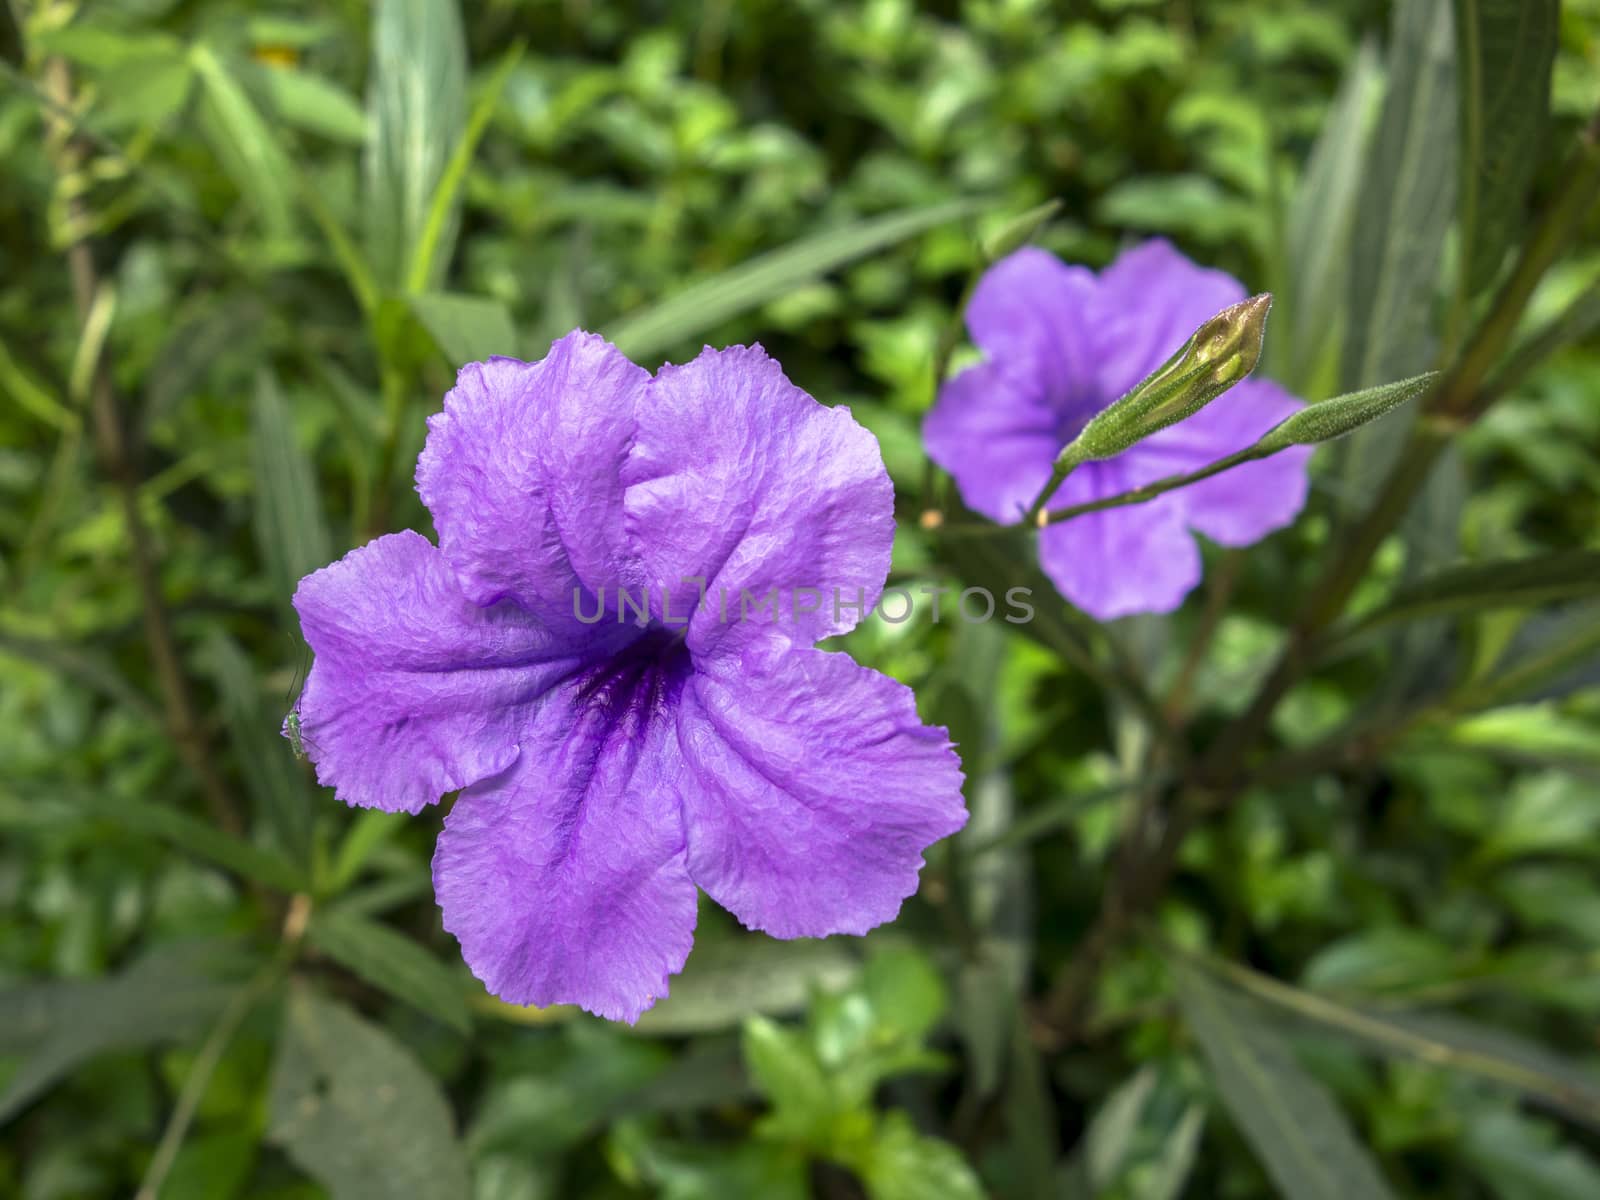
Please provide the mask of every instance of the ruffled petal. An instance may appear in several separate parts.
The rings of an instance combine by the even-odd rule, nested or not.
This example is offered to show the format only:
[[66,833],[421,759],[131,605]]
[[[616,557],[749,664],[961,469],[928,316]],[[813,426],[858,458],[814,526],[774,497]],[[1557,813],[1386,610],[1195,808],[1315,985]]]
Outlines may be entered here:
[[468,965],[492,993],[512,1004],[575,1004],[604,1018],[631,1022],[668,991],[668,977],[681,969],[692,945],[697,893],[686,869],[681,805],[683,769],[669,715],[627,702],[618,707],[616,693],[573,686],[551,697],[530,729],[522,756],[508,772],[463,791],[446,819],[433,861],[433,880],[446,929],[457,937]]
[[1065,420],[1090,417],[1100,401],[1096,383],[1096,338],[1092,325],[1098,288],[1093,274],[1086,268],[1068,265],[1038,247],[1023,247],[997,262],[983,274],[968,306],[965,319],[973,340],[992,361],[1005,363],[1015,376],[1032,378],[1055,412]]
[[[1246,546],[1291,523],[1304,506],[1308,490],[1307,464],[1313,447],[1296,445],[1269,458],[1236,468],[1170,494],[1183,508],[1187,525],[1224,546]],[[1156,477],[1195,470],[1254,443],[1265,432],[1300,408],[1300,403],[1276,382],[1249,377],[1193,416],[1132,448],[1125,457],[1140,460],[1141,473]]]
[[382,537],[303,579],[293,600],[315,659],[296,709],[306,750],[316,766],[318,780],[348,804],[414,813],[449,792],[504,770],[517,756],[518,741],[530,711],[555,682],[577,668],[579,654],[512,604],[483,608],[468,599],[451,567],[430,541],[410,531]]
[[[888,572],[893,535],[893,490],[876,441],[844,408],[826,408],[795,386],[759,347],[734,347],[720,352],[709,348],[688,365],[660,369],[639,412],[637,440],[624,470],[626,522],[654,595],[668,591],[673,611],[656,616],[677,623],[690,618],[688,643],[698,654],[754,627],[779,631],[786,642],[805,645],[852,628],[876,601]],[[741,596],[749,593],[748,620],[741,611]],[[761,602],[775,588],[776,605]]]
[[1247,296],[1243,285],[1224,272],[1195,265],[1165,239],[1153,239],[1124,252],[1098,276],[1094,308],[1099,386],[1103,405],[1119,397],[1170,357],[1203,322]]
[[863,933],[895,916],[905,898],[915,892],[925,848],[964,826],[960,768],[944,729],[921,725],[910,689],[837,653],[791,650],[749,655],[742,665],[727,659],[701,670],[684,694],[678,738],[695,785],[686,791],[685,816],[691,877],[747,926],[784,938]]
[[1048,479],[1054,457],[1060,449],[1059,420],[1040,380],[1019,376],[1012,365],[1002,360],[974,365],[947,381],[924,423],[924,442],[929,457],[952,475],[967,506],[1002,524],[1018,520]]
[[586,612],[594,611],[589,596],[632,582],[622,522],[622,470],[649,375],[599,336],[575,331],[556,342],[539,363],[499,357],[463,367],[440,412],[429,419],[429,433],[415,472],[419,493],[432,513],[444,555],[461,575],[467,595],[482,605],[509,597],[553,626],[571,626],[579,588]]
[[[1098,619],[1108,620],[1136,613],[1174,611],[1202,577],[1200,553],[1184,522],[1184,511],[1170,493],[1147,502],[1086,514],[1046,528],[1039,535],[1040,565],[1057,588],[1072,604]],[[1067,507],[1137,487],[1120,460],[1090,463],[1076,469],[1052,502],[1052,507]]]

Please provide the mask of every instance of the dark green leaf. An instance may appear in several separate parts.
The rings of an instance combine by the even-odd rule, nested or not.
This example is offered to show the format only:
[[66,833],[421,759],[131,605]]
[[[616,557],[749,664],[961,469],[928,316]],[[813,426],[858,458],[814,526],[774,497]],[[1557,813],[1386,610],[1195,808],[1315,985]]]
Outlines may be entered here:
[[252,415],[251,456],[256,485],[255,526],[257,541],[278,599],[286,605],[302,577],[328,564],[331,557],[331,541],[320,505],[316,474],[310,458],[295,437],[292,419],[272,376],[264,371],[257,376]]
[[413,940],[378,922],[334,908],[317,912],[307,934],[313,945],[375,987],[464,1033],[471,1028],[464,987],[458,977]]
[[[372,66],[368,102],[368,141],[364,163],[366,228],[369,260],[380,283],[398,289],[405,282],[407,267],[421,242],[437,186],[463,130],[466,111],[466,50],[456,0],[380,0],[376,7],[372,33]],[[439,234],[435,262],[447,262],[455,234],[454,217]],[[437,277],[431,274],[426,287],[437,286]]]
[[204,958],[189,945],[154,954],[114,976],[99,980],[28,984],[0,992],[0,1052],[26,1055],[0,1091],[0,1123],[7,1121],[31,1101],[87,1060],[109,1051],[131,1049],[195,1036],[217,1017],[236,989],[203,971]]
[[1454,0],[1459,78],[1461,195],[1460,212],[1462,293],[1469,297],[1494,280],[1506,249],[1516,240],[1527,190],[1543,143],[1560,19],[1560,0]]
[[1448,568],[1397,591],[1388,602],[1356,623],[1351,634],[1389,623],[1438,615],[1464,614],[1502,608],[1531,607],[1600,595],[1600,551],[1572,550],[1525,558],[1470,563]]
[[296,867],[277,854],[263,849],[194,818],[169,805],[159,805],[124,797],[86,797],[73,801],[93,816],[108,820],[126,829],[158,838],[240,876],[286,892],[305,890],[307,882]]
[[1417,0],[1395,6],[1395,25],[1388,56],[1388,90],[1357,208],[1347,306],[1352,318],[1345,341],[1341,383],[1349,391],[1415,373],[1427,364],[1429,312],[1455,196],[1456,116],[1453,94],[1455,81],[1450,0]]
[[894,245],[938,225],[963,217],[976,207],[973,201],[956,201],[873,218],[810,236],[678,291],[669,299],[620,320],[608,331],[612,341],[630,357],[643,361],[712,329],[724,321],[755,308],[841,266]]
[[270,1087],[268,1136],[337,1200],[391,1200],[395,1197],[427,1197],[431,1200],[466,1200],[470,1192],[467,1159],[454,1130],[450,1111],[432,1075],[389,1034],[337,1003],[300,986],[290,994]]
[[1600,1164],[1571,1144],[1563,1144],[1551,1124],[1510,1110],[1474,1115],[1462,1130],[1460,1144],[1464,1157],[1499,1200],[1590,1200],[1600,1193]]
[[1179,962],[1173,964],[1182,1012],[1208,1063],[1223,1103],[1257,1154],[1282,1195],[1295,1200],[1379,1200],[1391,1194],[1367,1151],[1357,1142],[1344,1117],[1324,1088],[1301,1067],[1279,1035],[1261,1021],[1258,1011],[1245,1011],[1241,997],[1216,985],[1198,969]]
[[413,311],[435,341],[447,360],[458,367],[469,362],[482,361],[495,355],[516,357],[518,353],[518,339],[511,314],[501,302],[490,298],[449,293],[421,293],[409,297]]

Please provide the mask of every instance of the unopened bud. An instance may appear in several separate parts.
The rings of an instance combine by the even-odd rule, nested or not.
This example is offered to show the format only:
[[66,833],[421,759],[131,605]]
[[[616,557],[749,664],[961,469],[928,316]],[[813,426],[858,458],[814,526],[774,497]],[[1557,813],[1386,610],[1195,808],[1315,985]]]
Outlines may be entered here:
[[1114,456],[1162,429],[1194,414],[1251,372],[1260,359],[1271,295],[1263,293],[1229,307],[1203,323],[1170,359],[1120,399],[1093,418],[1056,460],[1061,467]]

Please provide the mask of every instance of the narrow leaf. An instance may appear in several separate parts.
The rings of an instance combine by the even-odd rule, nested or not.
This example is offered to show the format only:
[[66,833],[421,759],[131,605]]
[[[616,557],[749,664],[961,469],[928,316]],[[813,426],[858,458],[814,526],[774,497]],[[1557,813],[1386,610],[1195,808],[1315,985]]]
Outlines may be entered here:
[[23,985],[0,992],[0,1052],[26,1055],[0,1091],[0,1124],[6,1121],[81,1064],[105,1052],[131,1049],[195,1036],[215,1019],[236,989],[199,969],[205,960],[183,946],[152,955],[111,978],[86,981],[56,981]]
[[198,42],[190,49],[190,62],[202,83],[202,118],[213,149],[247,204],[255,208],[269,237],[288,238],[293,234],[292,172],[289,158],[238,81],[236,70],[222,61],[208,43]]
[[307,934],[313,945],[377,988],[464,1033],[471,1029],[464,988],[453,973],[413,940],[378,922],[336,908],[316,913]]
[[843,265],[899,243],[940,224],[959,218],[974,210],[975,202],[963,200],[868,219],[810,236],[693,285],[665,301],[621,320],[608,331],[611,339],[629,356],[643,360],[710,330],[725,321],[757,307]]
[[[372,29],[372,70],[368,100],[368,139],[364,161],[368,256],[379,282],[399,289],[422,237],[434,196],[453,147],[460,141],[465,117],[466,50],[456,0],[379,0]],[[456,232],[453,218],[437,237],[437,257],[447,258]]]
[[1437,378],[1436,372],[1365,389],[1306,406],[1276,426],[1261,438],[1258,448],[1270,453],[1298,444],[1309,445],[1341,438],[1382,417],[1401,405],[1425,393]]
[[1460,206],[1462,295],[1470,297],[1492,282],[1506,250],[1516,238],[1525,197],[1541,147],[1547,119],[1560,16],[1560,0],[1455,0],[1460,122]]
[[1395,25],[1388,56],[1389,86],[1358,205],[1349,280],[1348,311],[1357,317],[1350,326],[1344,348],[1342,383],[1346,390],[1370,386],[1382,380],[1416,373],[1428,356],[1428,315],[1455,196],[1455,107],[1452,93],[1455,81],[1450,0],[1415,0],[1395,6]]
[[1463,564],[1442,570],[1396,592],[1385,605],[1358,621],[1351,633],[1390,623],[1438,615],[1452,615],[1501,608],[1528,607],[1600,595],[1600,550],[1571,550],[1530,557]]
[[286,892],[303,891],[308,883],[296,867],[279,855],[217,829],[170,806],[153,804],[127,797],[84,797],[73,802],[92,816],[108,820],[128,830],[154,837],[238,875]]
[[318,75],[291,67],[274,65],[261,67],[257,76],[278,115],[289,124],[345,145],[360,145],[365,141],[367,116],[359,102],[339,86]]
[[290,994],[270,1088],[268,1137],[284,1148],[291,1159],[327,1189],[334,1200],[388,1200],[393,1197],[427,1197],[431,1200],[466,1200],[470,1193],[467,1159],[454,1130],[451,1113],[432,1075],[403,1047],[382,1030],[339,1004],[300,987]]
[[286,606],[301,578],[327,564],[331,557],[331,541],[321,507],[315,472],[309,456],[296,440],[290,413],[271,374],[258,373],[252,412],[251,458],[256,485],[254,520],[257,544],[266,565],[275,599]]
[[1358,1142],[1328,1092],[1301,1067],[1286,1044],[1252,1012],[1242,1011],[1240,998],[1219,987],[1197,969],[1182,963],[1173,963],[1181,1010],[1209,1065],[1222,1100],[1283,1196],[1299,1200],[1380,1200],[1391,1194],[1367,1151]]
[[412,310],[452,365],[458,366],[497,355],[516,356],[519,350],[512,315],[501,302],[489,298],[449,293],[420,293],[409,297]]

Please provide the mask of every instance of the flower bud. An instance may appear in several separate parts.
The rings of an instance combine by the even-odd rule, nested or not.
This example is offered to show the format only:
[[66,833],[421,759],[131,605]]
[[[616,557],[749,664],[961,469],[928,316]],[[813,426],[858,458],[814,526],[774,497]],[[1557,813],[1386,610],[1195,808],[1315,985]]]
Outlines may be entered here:
[[1094,417],[1056,460],[1059,467],[1112,457],[1166,427],[1191,416],[1249,374],[1259,361],[1271,296],[1264,293],[1233,305],[1206,321],[1170,359],[1128,393]]

